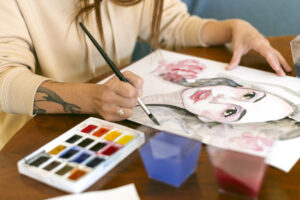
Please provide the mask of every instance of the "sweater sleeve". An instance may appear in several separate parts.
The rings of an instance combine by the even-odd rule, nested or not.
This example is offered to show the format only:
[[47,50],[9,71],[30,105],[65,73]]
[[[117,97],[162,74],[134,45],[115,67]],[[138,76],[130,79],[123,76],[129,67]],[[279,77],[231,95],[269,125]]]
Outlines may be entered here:
[[40,84],[47,79],[47,78],[34,74],[35,70],[36,60],[33,50],[33,45],[25,23],[19,10],[15,0],[6,0],[4,1],[0,1],[0,75],[0,111],[4,112],[25,114],[32,115],[33,113],[33,103],[36,91]]
[[[205,47],[207,46],[204,42],[201,37],[201,32],[204,25],[208,22],[215,19],[203,19],[197,16],[192,16],[188,13],[186,5],[182,2],[178,0],[164,0],[163,11],[160,30],[160,45],[164,48],[172,49],[176,49],[187,46],[191,47],[196,46],[201,46]],[[139,37],[147,41],[150,35],[150,30],[152,19],[152,14],[155,1],[151,0],[146,0],[145,3],[140,25],[140,33]]]

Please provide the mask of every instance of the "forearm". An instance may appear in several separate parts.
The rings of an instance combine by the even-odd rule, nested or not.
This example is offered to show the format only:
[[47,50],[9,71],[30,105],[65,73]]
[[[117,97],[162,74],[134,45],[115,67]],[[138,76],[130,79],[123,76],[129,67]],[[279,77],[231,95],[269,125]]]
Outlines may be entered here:
[[77,83],[61,83],[48,81],[41,84],[36,93],[34,103],[33,114],[59,113],[71,113],[69,114],[78,113],[94,113],[94,112],[91,94],[93,94],[93,91],[97,84]]

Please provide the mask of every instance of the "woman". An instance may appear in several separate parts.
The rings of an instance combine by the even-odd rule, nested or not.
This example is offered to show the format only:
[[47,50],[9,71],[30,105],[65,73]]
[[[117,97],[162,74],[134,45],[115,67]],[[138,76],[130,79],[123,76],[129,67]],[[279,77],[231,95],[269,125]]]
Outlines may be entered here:
[[[144,103],[148,105],[152,112],[160,122],[161,126],[155,126],[144,114],[141,108],[135,107],[133,114],[129,119],[132,121],[162,130],[170,132],[200,140],[204,142],[212,141],[216,142],[218,137],[225,137],[233,138],[238,143],[245,140],[248,142],[254,138],[277,138],[280,140],[285,140],[292,139],[300,135],[300,106],[295,103],[300,101],[299,95],[282,86],[276,85],[277,93],[273,84],[263,83],[253,83],[239,80],[239,84],[228,77],[221,77],[217,78],[205,79],[204,78],[191,82],[190,80],[176,79],[176,83],[187,87],[168,94],[160,94],[142,97]],[[226,123],[228,128],[228,136],[218,129],[223,127],[221,123]],[[280,96],[290,97],[290,101]],[[272,88],[272,92],[265,92]]]
[[224,78],[215,78],[211,79],[204,79],[196,81],[192,83],[193,87],[184,89],[170,94],[162,94],[145,97],[143,98],[144,104],[155,105],[167,105],[185,109],[189,112],[194,114],[203,122],[215,122],[235,124],[240,123],[252,123],[274,121],[282,119],[292,115],[296,110],[293,104],[282,98],[262,90],[246,87],[236,83],[230,79]]
[[259,32],[248,23],[238,19],[220,21],[206,20],[193,16],[189,16],[185,5],[178,0],[66,0],[36,1],[9,0],[0,2],[0,83],[1,87],[0,94],[1,125],[0,136],[0,149],[25,122],[35,114],[52,113],[93,113],[101,115],[106,120],[114,121],[126,119],[131,115],[133,108],[136,104],[137,96],[142,93],[143,82],[141,78],[130,72],[123,73],[133,85],[121,82],[117,78],[113,78],[102,85],[83,83],[110,70],[104,61],[90,42],[78,27],[78,21],[82,21],[97,38],[108,54],[121,66],[129,63],[137,39],[147,40],[155,47],[159,46],[163,48],[174,49],[186,46],[206,46],[222,44],[232,41],[233,49],[233,57],[227,68],[231,69],[237,66],[241,57],[251,49],[256,50],[264,56],[278,75],[285,75],[284,71],[291,71],[285,60],[268,42]]

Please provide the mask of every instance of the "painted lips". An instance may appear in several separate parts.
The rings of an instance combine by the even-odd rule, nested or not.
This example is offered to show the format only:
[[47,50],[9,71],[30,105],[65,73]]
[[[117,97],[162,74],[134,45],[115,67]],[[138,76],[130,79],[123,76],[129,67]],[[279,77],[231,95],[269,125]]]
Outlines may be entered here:
[[196,92],[191,96],[190,97],[194,102],[195,103],[199,101],[200,100],[204,100],[208,98],[212,93],[211,90],[200,90]]

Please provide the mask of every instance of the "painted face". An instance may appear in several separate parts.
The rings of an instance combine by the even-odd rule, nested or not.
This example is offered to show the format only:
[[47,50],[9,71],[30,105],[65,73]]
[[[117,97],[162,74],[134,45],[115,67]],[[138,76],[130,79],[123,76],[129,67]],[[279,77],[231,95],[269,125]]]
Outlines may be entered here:
[[261,122],[281,119],[288,116],[295,110],[290,104],[283,99],[274,95],[253,89],[240,87],[237,88],[228,86],[218,85],[216,86],[204,87],[200,87],[187,89],[182,92],[182,98],[184,106],[188,111],[197,115],[198,115],[199,119],[205,122],[213,121],[227,123],[240,123]]

